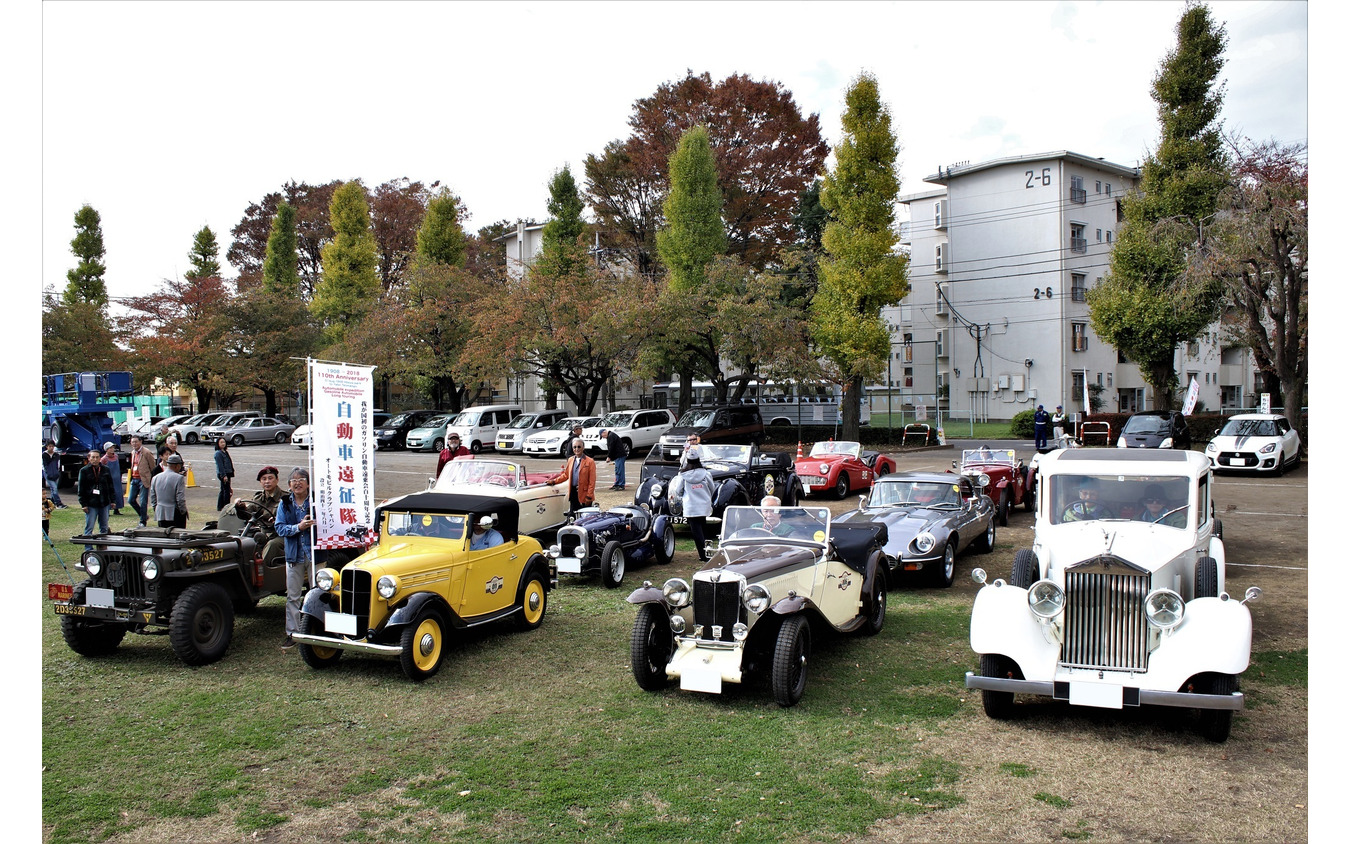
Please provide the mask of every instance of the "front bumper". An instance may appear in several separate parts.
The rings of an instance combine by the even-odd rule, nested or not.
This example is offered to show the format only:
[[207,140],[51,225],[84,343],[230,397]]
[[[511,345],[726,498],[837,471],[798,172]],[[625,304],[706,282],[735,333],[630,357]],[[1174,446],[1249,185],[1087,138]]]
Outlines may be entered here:
[[361,640],[299,633],[292,633],[292,640],[306,645],[369,653],[387,656],[399,656],[402,652],[402,647],[398,645],[387,645]]
[[1216,469],[1225,469],[1259,471],[1273,471],[1277,466],[1280,455],[1278,451],[1269,455],[1264,455],[1254,452],[1242,452],[1224,451],[1215,455],[1209,454],[1211,465]]
[[973,672],[966,672],[966,688],[1047,696],[1072,704],[1117,709],[1142,705],[1151,705],[1214,710],[1242,710],[1245,699],[1242,692],[1225,695],[1163,691],[1110,683],[1073,680],[1035,681],[981,676]]
[[681,690],[711,693],[721,693],[723,683],[742,683],[744,646],[737,642],[713,642],[686,637],[677,637],[676,649],[667,666],[667,676],[679,679]]
[[111,622],[144,625],[157,624],[154,610],[135,610],[113,607],[102,607],[87,605],[79,605],[68,602],[55,602],[53,612],[57,615],[67,615],[102,622]]

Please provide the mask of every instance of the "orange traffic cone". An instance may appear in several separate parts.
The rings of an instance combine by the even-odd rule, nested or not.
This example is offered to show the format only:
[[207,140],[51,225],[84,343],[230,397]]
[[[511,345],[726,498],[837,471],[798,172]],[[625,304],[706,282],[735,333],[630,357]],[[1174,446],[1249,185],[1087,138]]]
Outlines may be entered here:
[[797,447],[796,459],[799,460],[803,459],[803,446],[800,440]]

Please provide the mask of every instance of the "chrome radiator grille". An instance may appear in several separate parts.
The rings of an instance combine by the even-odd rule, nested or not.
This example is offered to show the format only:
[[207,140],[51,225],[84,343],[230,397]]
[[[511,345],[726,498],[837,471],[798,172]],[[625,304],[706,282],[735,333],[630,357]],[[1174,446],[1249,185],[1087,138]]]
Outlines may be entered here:
[[701,638],[714,639],[713,628],[716,624],[721,626],[719,641],[732,641],[732,626],[739,620],[740,602],[740,580],[730,579],[717,583],[701,580],[694,580],[693,591],[694,624],[702,626]]
[[1065,635],[1062,664],[1066,666],[1118,670],[1147,671],[1148,626],[1144,610],[1144,600],[1150,590],[1151,581],[1148,573],[1111,574],[1092,572],[1076,572],[1071,570],[1066,573]]

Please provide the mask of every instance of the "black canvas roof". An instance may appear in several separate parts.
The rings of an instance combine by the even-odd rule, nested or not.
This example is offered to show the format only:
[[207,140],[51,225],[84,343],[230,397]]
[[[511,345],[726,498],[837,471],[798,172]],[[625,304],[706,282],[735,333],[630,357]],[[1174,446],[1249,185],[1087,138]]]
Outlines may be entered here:
[[505,539],[514,540],[518,534],[519,504],[513,499],[505,497],[427,491],[405,495],[391,500],[377,508],[376,525],[381,524],[386,510],[463,514],[479,517],[485,515],[491,515],[495,522],[494,527]]

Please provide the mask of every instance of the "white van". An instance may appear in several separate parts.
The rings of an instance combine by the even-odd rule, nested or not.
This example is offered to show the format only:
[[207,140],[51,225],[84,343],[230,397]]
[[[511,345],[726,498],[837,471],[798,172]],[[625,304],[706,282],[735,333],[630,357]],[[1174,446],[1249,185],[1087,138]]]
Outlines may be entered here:
[[494,449],[498,430],[503,429],[522,413],[522,408],[518,405],[491,405],[479,407],[470,407],[452,418],[444,431],[447,442],[450,434],[458,434],[462,444],[476,454],[481,452],[484,448]]

